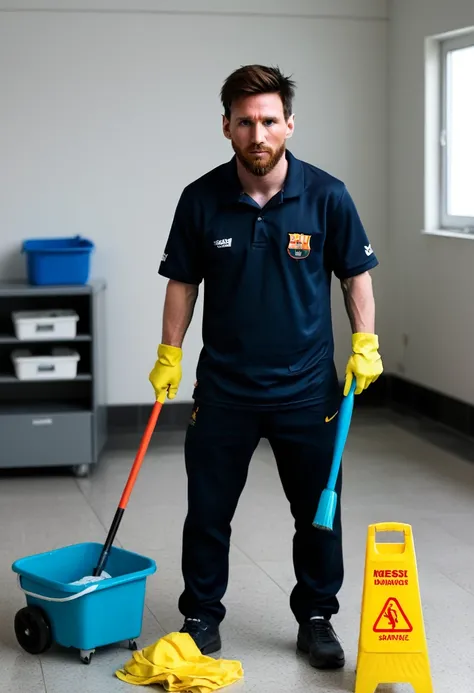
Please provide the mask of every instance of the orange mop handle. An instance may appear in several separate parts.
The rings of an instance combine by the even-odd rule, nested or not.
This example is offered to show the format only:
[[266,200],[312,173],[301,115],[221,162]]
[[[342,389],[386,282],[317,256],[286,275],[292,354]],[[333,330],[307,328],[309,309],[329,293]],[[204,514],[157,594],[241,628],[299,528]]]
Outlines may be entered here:
[[140,470],[143,460],[145,456],[160,413],[166,396],[166,390],[164,390],[154,405],[141,441],[132,467],[118,507],[122,510],[126,509],[130,497]]
[[168,391],[163,389],[154,405],[141,441],[132,467],[108,534],[97,565],[93,573],[94,576],[100,576],[103,571],[125,510],[139,473],[144,458],[146,453],[160,413]]

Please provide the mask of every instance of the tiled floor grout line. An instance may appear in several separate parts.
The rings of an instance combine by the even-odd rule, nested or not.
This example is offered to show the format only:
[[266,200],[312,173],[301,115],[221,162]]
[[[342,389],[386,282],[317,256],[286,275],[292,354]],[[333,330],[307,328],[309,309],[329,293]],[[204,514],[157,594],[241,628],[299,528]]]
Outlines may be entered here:
[[[105,533],[103,538],[105,542],[107,532],[109,531],[109,527],[106,526],[105,522],[103,522],[101,518],[90,501],[87,496],[83,491],[80,485],[76,479],[75,483],[83,497],[102,527],[103,527]],[[121,547],[119,548],[124,548],[123,545],[117,537],[113,543]]]
[[154,613],[145,601],[145,607],[159,627],[164,634],[167,632],[163,626]]
[[437,569],[440,574],[447,579],[458,588],[462,590],[467,594],[474,599],[474,594],[463,586],[454,580],[452,576],[448,574],[442,569],[438,567],[437,568]]
[[257,568],[264,574],[288,597],[288,595],[284,588],[280,584],[260,565],[250,556],[236,543],[232,542],[232,546],[233,546],[239,550],[251,563],[253,565]]
[[42,677],[44,686],[44,693],[47,693],[47,688],[46,681],[44,673],[43,666],[41,658],[41,656],[38,656]]

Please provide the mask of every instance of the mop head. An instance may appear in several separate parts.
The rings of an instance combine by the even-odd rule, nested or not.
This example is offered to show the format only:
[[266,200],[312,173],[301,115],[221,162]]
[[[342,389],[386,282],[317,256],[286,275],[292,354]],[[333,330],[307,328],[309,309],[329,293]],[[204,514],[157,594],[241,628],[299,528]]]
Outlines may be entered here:
[[337,494],[333,491],[329,489],[325,489],[322,494],[318,508],[312,525],[318,529],[329,531],[333,531],[333,525],[338,499]]
[[76,581],[69,584],[76,585],[89,584],[95,582],[105,579],[110,578],[112,576],[105,571],[104,570],[100,576],[93,576],[91,575],[85,576],[79,580]]

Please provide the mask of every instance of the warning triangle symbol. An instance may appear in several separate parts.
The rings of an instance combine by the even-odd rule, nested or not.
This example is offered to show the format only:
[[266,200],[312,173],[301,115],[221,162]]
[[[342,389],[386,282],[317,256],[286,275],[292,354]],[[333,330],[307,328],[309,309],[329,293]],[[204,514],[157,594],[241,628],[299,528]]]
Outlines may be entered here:
[[386,633],[406,633],[411,632],[413,628],[402,608],[399,602],[396,598],[389,598],[386,602],[373,628],[373,632]]

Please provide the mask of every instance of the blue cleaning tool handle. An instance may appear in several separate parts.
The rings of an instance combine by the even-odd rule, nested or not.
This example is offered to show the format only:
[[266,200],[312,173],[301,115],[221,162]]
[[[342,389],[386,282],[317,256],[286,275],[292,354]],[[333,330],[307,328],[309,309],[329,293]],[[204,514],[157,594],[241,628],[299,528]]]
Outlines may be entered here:
[[337,428],[333,458],[328,484],[329,490],[334,490],[338,478],[341,461],[351,422],[354,403],[354,394],[356,387],[356,379],[354,375],[353,377],[350,390],[347,396],[343,397],[338,418]]

